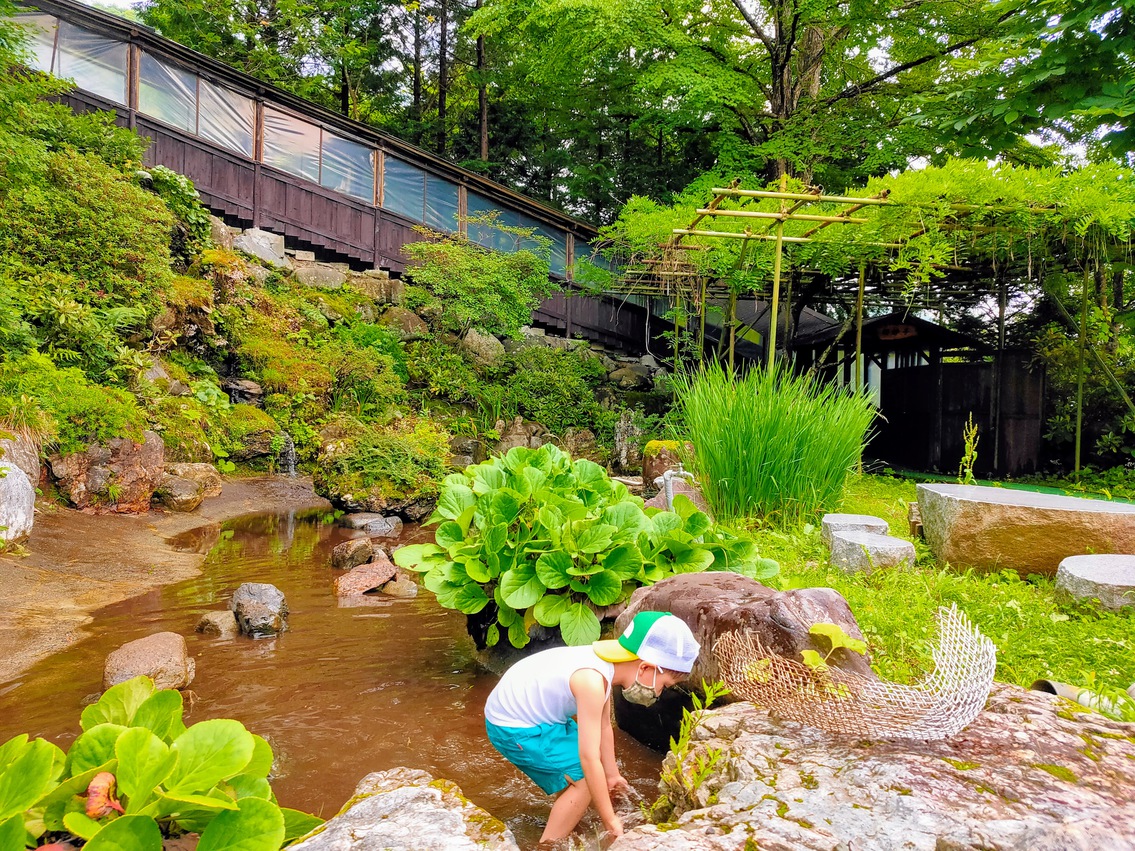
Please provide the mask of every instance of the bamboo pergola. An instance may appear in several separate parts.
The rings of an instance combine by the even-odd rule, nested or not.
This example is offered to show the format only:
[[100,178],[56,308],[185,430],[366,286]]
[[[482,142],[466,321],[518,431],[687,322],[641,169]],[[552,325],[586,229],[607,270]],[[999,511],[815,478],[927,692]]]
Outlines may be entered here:
[[[737,290],[709,277],[690,259],[694,252],[710,251],[710,245],[686,242],[689,237],[713,240],[740,240],[742,244],[733,270],[744,270],[753,245],[765,242],[774,244],[771,280],[769,331],[765,350],[769,367],[775,358],[785,245],[811,244],[822,231],[834,226],[861,226],[870,220],[859,213],[870,207],[907,206],[890,198],[888,189],[874,196],[827,195],[817,186],[802,192],[786,191],[786,178],[782,176],[779,190],[740,189],[738,179],[726,187],[712,188],[713,198],[684,228],[674,228],[668,240],[658,245],[659,252],[629,265],[607,290],[613,293],[670,298],[678,308],[684,303],[696,306],[699,323],[699,359],[704,351],[707,299],[728,299],[729,365],[733,368],[737,321]],[[999,212],[994,206],[953,203],[945,205],[951,212],[951,221],[935,223],[939,230],[965,231],[975,235],[1020,233],[1014,228],[966,223],[973,214]],[[867,293],[867,260],[859,260],[854,312],[856,336],[855,365],[856,387],[863,387],[862,346],[863,322]],[[1080,336],[1081,368],[1089,353],[1111,380],[1130,409],[1135,414],[1135,404],[1093,349],[1084,345],[1088,300],[1088,283],[1085,275],[1079,324],[1059,305]],[[970,297],[974,303],[988,295],[970,287],[952,288],[948,279],[932,289],[938,299]],[[900,250],[928,230],[924,226],[895,241],[861,243],[865,247],[890,251]],[[1002,281],[998,295],[998,339],[1004,344],[1007,295]],[[1077,398],[1076,467],[1079,471],[1083,400],[1082,389]],[[777,201],[777,210],[745,209],[752,201]],[[801,233],[785,234],[785,226],[792,221],[809,226]],[[950,273],[970,273],[974,270],[958,264],[940,267]],[[682,312],[675,310],[675,361]],[[839,205],[838,212],[814,212],[816,204]],[[726,221],[745,223],[739,231],[726,229]],[[1053,207],[1028,207],[1029,214],[1051,211]],[[732,208],[724,205],[730,200],[741,203]],[[791,307],[791,290],[787,299]]]

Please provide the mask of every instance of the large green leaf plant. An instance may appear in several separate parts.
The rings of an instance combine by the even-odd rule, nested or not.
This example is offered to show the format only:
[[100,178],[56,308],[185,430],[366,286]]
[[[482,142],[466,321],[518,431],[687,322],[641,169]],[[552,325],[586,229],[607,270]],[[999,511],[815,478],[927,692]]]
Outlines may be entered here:
[[504,633],[514,647],[526,646],[533,623],[557,629],[568,645],[583,645],[601,637],[599,610],[625,600],[639,586],[652,584],[675,574],[728,569],[761,580],[779,572],[775,561],[760,558],[753,540],[720,529],[685,497],[676,497],[674,512],[648,508],[620,482],[612,480],[601,466],[585,459],[573,459],[550,443],[536,450],[520,447],[445,478],[437,509],[428,522],[438,524],[434,543],[403,547],[393,554],[397,565],[423,574],[423,584],[436,594],[440,605],[472,615],[494,606],[496,620],[488,627],[487,645],[496,645]]
[[177,690],[156,690],[150,678],[139,677],[111,688],[81,713],[81,734],[66,753],[50,742],[19,735],[0,746],[0,850],[13,851],[63,839],[83,839],[87,851],[162,851],[163,837],[199,831],[198,851],[275,851],[322,823],[319,818],[278,806],[267,779],[274,758],[269,743],[231,719],[204,720],[187,728],[182,720],[182,696]]

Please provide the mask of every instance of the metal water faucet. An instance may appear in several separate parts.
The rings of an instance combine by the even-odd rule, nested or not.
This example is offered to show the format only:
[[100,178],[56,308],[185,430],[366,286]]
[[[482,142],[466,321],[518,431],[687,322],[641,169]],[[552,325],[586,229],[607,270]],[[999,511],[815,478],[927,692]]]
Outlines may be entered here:
[[675,477],[687,479],[692,485],[696,485],[696,480],[694,476],[691,472],[684,470],[683,465],[679,462],[676,469],[667,469],[661,476],[663,489],[665,494],[666,503],[668,511],[673,511],[673,481]]

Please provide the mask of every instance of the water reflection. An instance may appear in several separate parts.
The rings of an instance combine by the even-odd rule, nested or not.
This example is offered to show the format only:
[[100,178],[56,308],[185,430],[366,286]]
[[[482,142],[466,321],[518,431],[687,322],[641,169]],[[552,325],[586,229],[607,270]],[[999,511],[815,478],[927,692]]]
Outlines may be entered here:
[[[65,747],[76,737],[83,699],[99,691],[105,655],[120,644],[165,629],[185,635],[198,671],[187,700],[187,723],[218,717],[234,717],[270,741],[278,757],[273,785],[281,804],[328,816],[337,812],[366,773],[401,766],[420,768],[458,783],[471,800],[506,821],[524,847],[534,847],[547,815],[550,800],[490,747],[483,732],[483,705],[497,678],[479,668],[461,614],[441,609],[427,591],[410,600],[371,595],[362,607],[341,607],[332,590],[331,548],[358,533],[321,522],[318,514],[257,515],[219,528],[180,535],[176,545],[187,550],[213,544],[201,576],[142,595],[96,612],[93,636],[42,662],[12,683],[0,684],[0,743],[21,732],[45,737]],[[208,638],[192,631],[203,613],[224,608],[232,592],[243,582],[270,582],[285,592],[290,611],[290,631],[269,640]],[[617,733],[624,774],[647,799],[654,798],[660,757]],[[408,525],[399,538],[382,542],[389,546],[423,539],[427,533]]]

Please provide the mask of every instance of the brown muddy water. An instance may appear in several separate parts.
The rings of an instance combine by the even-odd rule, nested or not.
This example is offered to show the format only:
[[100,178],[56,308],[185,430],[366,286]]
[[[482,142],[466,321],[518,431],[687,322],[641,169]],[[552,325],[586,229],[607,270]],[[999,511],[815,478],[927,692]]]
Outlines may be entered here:
[[[122,643],[162,630],[184,634],[198,671],[186,699],[186,724],[213,718],[234,718],[270,741],[278,758],[271,784],[282,805],[329,817],[337,812],[366,773],[401,766],[420,768],[459,784],[468,798],[508,824],[524,849],[536,846],[551,800],[493,750],[484,735],[483,704],[498,678],[478,665],[462,614],[442,609],[424,588],[415,600],[368,597],[366,606],[341,608],[332,589],[331,548],[357,533],[321,521],[319,513],[303,515],[258,515],[226,524],[199,576],[97,611],[88,637],[33,667],[15,680],[0,685],[0,743],[19,733],[45,737],[66,749],[79,732],[78,721],[83,704],[100,690],[105,656]],[[270,582],[284,591],[290,610],[290,630],[273,640],[223,640],[196,635],[193,628],[204,612],[224,609],[232,592],[243,582]],[[636,791],[649,801],[656,797],[661,757],[616,730],[616,746],[623,772]],[[183,549],[209,545],[212,536],[189,533],[172,542]],[[428,538],[429,532],[410,525],[390,546]]]

